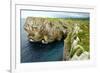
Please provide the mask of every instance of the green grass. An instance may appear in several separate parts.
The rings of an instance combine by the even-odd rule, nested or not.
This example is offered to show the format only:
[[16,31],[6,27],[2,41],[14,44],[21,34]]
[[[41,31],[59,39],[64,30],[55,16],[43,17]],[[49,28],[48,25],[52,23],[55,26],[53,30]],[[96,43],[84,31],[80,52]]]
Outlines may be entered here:
[[[90,38],[90,33],[89,35],[90,31],[89,28],[90,30],[89,26],[90,22],[89,24],[89,18],[46,18],[48,21],[53,22],[61,21],[66,24],[64,26],[68,28],[66,28],[68,31],[66,38],[64,40],[64,46],[69,49],[68,50],[70,53],[71,49],[71,43],[72,45],[71,38],[73,37],[72,32],[73,34],[73,29],[75,24],[79,24],[79,25],[81,32],[79,32],[77,36],[79,37],[80,41],[78,42],[78,46],[79,44],[83,49],[84,47],[84,50],[89,52],[90,50],[90,46],[89,48],[90,44],[90,41],[89,43],[90,39],[89,36]],[[66,45],[67,43],[67,47]],[[79,53],[80,53],[80,52],[79,51]]]
[[[48,18],[48,20],[52,21],[56,21],[61,20],[68,25],[65,26],[69,28],[66,29],[68,29],[68,33],[70,33],[71,32],[74,25],[75,24],[79,24],[79,26],[82,31],[83,32],[79,32],[78,36],[80,39],[79,45],[80,45],[87,51],[91,50],[88,48],[90,48],[89,45],[90,44],[89,39],[90,41],[89,36],[90,36],[89,33],[89,18],[68,18],[64,19],[60,18]],[[70,37],[69,36],[65,37],[67,38],[66,40],[68,41],[68,38],[66,37]],[[70,42],[70,44],[71,44],[71,43]]]

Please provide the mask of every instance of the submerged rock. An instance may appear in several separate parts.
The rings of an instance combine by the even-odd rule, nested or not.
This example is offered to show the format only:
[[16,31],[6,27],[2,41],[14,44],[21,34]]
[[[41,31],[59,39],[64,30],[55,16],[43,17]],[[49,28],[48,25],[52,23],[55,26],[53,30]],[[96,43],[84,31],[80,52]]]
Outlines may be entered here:
[[63,19],[58,19],[60,18],[56,19],[58,18],[47,18],[33,17],[27,17],[26,20],[24,27],[24,28],[28,34],[29,41],[34,42],[41,42],[46,44],[57,40],[58,41],[65,37],[67,34],[67,28],[65,27],[66,23],[63,22]]

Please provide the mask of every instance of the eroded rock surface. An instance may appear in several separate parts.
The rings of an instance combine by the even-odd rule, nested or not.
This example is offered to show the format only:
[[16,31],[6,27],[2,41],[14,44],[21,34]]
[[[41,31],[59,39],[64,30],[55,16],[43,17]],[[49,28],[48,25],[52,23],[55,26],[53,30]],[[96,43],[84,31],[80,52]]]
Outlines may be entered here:
[[25,23],[24,28],[28,34],[29,41],[34,42],[41,42],[45,44],[55,41],[58,41],[65,37],[66,37],[67,33],[67,29],[66,25],[65,27],[66,23],[64,23],[62,19],[50,18],[42,18],[38,17],[40,18],[36,17],[27,17]]

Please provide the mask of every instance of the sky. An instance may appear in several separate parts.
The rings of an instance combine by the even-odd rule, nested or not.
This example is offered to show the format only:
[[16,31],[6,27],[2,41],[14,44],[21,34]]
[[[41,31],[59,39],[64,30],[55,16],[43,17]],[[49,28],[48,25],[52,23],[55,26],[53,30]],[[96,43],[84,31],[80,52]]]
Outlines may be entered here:
[[59,12],[45,11],[31,11],[25,10],[21,10],[21,17],[24,18],[29,17],[27,16],[38,17],[43,17],[46,18],[44,17],[53,18],[89,18],[89,13],[75,12]]

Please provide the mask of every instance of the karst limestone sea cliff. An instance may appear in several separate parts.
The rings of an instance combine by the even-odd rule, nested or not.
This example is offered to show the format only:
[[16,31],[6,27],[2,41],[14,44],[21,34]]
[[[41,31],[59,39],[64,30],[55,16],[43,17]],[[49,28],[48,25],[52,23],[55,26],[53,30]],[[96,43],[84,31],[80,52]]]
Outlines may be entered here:
[[32,17],[27,17],[25,23],[24,28],[28,35],[29,41],[32,42],[43,42],[41,43],[46,44],[51,43],[55,41],[59,41],[63,39],[64,41],[64,47],[63,60],[72,60],[89,59],[89,20],[87,19],[75,19],[59,18],[48,18]]
[[66,23],[63,23],[62,19],[56,19],[58,18],[53,19],[49,18],[40,18],[32,17],[28,17],[26,20],[24,27],[25,31],[26,30],[28,34],[29,41],[34,42],[41,42],[45,44],[48,43],[52,42],[56,40],[58,41],[65,37],[66,37],[67,33],[67,29],[66,25],[65,27]]

